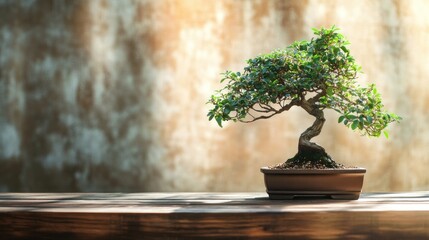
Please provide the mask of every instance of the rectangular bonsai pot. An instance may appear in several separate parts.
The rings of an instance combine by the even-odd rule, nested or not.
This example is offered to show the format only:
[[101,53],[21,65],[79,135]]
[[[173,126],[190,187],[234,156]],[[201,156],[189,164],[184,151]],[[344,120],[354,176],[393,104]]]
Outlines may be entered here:
[[358,199],[360,195],[363,183],[364,175],[367,169],[361,168],[335,169],[273,169],[266,167],[262,167],[261,171],[264,175],[265,186],[270,199],[291,199],[302,196],[327,196],[333,199],[354,200]]

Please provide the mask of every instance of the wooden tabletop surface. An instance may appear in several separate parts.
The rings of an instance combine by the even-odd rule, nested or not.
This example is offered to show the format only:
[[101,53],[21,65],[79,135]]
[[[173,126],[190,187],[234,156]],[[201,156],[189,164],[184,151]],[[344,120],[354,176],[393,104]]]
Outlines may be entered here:
[[0,193],[0,233],[8,239],[33,239],[38,237],[48,239],[136,239],[161,239],[240,238],[252,238],[256,239],[271,238],[324,239],[429,239],[429,192],[410,192],[406,193],[370,193],[362,194],[359,200],[350,201],[310,198],[294,200],[269,200],[265,193]]
[[57,212],[98,212],[163,213],[180,212],[184,213],[201,212],[219,212],[226,213],[231,212],[235,213],[246,212],[286,212],[355,211],[359,212],[376,211],[429,211],[429,192],[411,192],[407,193],[374,193],[362,194],[359,200],[346,201],[312,198],[305,198],[294,200],[268,200],[266,193],[0,193],[0,212],[22,211]]

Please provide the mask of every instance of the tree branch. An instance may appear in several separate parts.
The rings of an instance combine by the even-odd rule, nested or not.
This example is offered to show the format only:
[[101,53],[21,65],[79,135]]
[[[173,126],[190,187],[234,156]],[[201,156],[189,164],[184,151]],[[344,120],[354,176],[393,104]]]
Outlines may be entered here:
[[278,110],[268,105],[265,104],[264,103],[262,107],[261,104],[257,104],[262,108],[266,109],[270,109],[270,111],[258,110],[253,107],[253,106],[249,109],[255,110],[253,111],[267,113],[272,112],[272,114],[255,117],[248,112],[247,113],[254,119],[248,120],[238,120],[241,122],[245,123],[249,123],[262,119],[267,119],[277,114],[279,114],[285,111],[287,111],[294,106],[299,106],[300,104],[300,100],[296,99],[293,99],[289,104],[285,105],[281,108]]
[[268,113],[271,111],[269,110],[263,110],[257,109],[253,106],[249,108],[256,112],[263,113]]
[[267,119],[279,113],[277,112],[275,112],[270,115],[265,115],[253,118],[252,120],[238,120],[241,122],[245,123],[249,123],[253,122],[257,120],[263,119]]
[[276,109],[271,106],[267,104],[258,103],[259,107],[260,107],[268,111],[277,111]]

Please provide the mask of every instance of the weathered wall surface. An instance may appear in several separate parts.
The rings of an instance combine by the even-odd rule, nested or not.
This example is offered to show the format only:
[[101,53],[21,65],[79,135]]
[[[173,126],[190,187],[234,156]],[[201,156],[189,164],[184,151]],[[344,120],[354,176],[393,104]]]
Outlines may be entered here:
[[295,109],[269,120],[249,124],[227,123],[222,130],[205,118],[208,107],[205,103],[214,90],[219,88],[219,73],[227,69],[241,71],[245,60],[276,48],[282,48],[296,40],[311,37],[311,27],[338,25],[351,43],[352,52],[366,73],[360,79],[361,83],[373,82],[377,84],[388,109],[404,117],[402,124],[392,126],[390,139],[368,139],[336,123],[337,115],[333,112],[327,112],[328,123],[316,141],[325,147],[332,157],[339,162],[368,168],[364,191],[396,191],[428,189],[429,103],[429,14],[429,2],[424,0],[395,1],[385,0],[318,1],[314,0],[265,1],[203,0],[151,1],[26,1],[0,0],[0,191],[264,191],[259,167],[280,162],[294,155],[299,134],[314,120],[300,109]]

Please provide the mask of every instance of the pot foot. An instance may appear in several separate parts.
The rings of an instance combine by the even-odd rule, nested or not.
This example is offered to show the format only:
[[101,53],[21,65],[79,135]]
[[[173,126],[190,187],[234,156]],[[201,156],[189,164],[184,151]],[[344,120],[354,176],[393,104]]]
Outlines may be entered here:
[[355,200],[359,199],[360,194],[337,194],[335,195],[330,195],[331,198],[337,200]]
[[278,194],[267,194],[269,195],[269,199],[274,200],[293,200],[296,195]]
[[314,200],[319,199],[323,199],[346,200],[355,200],[359,199],[360,195],[360,192],[341,192],[335,191],[337,192],[331,191],[267,191],[268,195],[269,195],[269,199],[274,200],[292,200],[297,199],[295,200],[312,199]]

